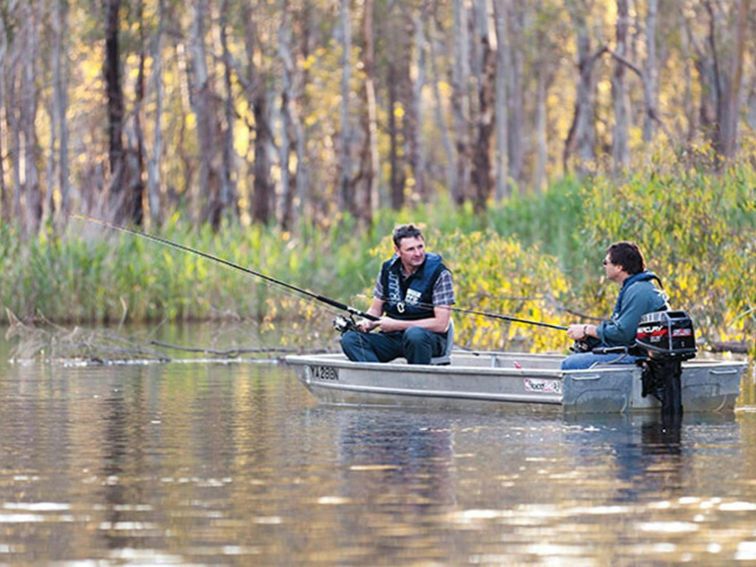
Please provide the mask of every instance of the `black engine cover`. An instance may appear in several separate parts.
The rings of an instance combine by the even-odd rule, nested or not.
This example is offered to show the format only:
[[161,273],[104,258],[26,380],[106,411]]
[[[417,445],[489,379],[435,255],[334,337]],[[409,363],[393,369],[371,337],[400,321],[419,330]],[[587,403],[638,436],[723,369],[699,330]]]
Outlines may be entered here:
[[670,358],[680,360],[685,360],[695,357],[697,350],[693,322],[685,311],[660,311],[646,314],[641,318],[636,335],[636,346],[645,351],[650,358]]

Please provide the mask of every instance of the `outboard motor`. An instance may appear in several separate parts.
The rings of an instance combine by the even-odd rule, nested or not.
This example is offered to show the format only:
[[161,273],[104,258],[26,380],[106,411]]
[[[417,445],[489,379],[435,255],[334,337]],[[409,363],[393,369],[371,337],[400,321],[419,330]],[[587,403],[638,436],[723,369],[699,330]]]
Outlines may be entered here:
[[657,311],[642,316],[637,330],[635,345],[645,359],[640,362],[643,368],[642,379],[642,396],[653,395],[662,403],[662,414],[682,414],[681,385],[682,362],[695,357],[697,351],[693,323],[685,311]]

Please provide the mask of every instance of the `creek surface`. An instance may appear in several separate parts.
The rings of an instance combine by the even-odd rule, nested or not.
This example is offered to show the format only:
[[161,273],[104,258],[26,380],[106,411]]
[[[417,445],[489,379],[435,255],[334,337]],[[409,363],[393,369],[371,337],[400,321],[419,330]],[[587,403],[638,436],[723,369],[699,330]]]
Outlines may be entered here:
[[[174,363],[140,366],[67,367],[59,364],[8,364],[8,343],[0,343],[0,564],[62,562],[132,564],[479,564],[618,565],[681,562],[713,564],[756,561],[756,408],[752,373],[745,377],[738,411],[729,415],[685,415],[679,427],[664,425],[656,415],[563,417],[524,411],[438,411],[334,407],[317,404],[286,365],[258,363]],[[182,330],[183,344],[203,344],[207,331]]]

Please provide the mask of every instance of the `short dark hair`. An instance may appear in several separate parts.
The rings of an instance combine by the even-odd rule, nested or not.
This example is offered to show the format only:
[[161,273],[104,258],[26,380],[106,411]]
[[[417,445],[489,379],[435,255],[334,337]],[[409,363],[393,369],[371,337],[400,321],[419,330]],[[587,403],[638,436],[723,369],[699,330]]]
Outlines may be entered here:
[[393,232],[392,236],[395,246],[399,249],[401,240],[405,238],[419,238],[425,240],[419,228],[412,224],[405,224],[396,227]]
[[631,242],[621,241],[611,244],[607,249],[607,253],[612,264],[617,265],[622,267],[624,271],[631,275],[645,271],[645,262],[642,254],[638,246]]

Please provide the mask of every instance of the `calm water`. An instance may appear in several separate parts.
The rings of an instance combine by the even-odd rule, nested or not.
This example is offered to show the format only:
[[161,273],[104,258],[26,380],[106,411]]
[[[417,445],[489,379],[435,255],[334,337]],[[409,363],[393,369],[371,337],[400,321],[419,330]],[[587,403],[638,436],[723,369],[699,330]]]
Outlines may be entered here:
[[268,364],[179,364],[83,368],[7,365],[6,344],[0,351],[0,563],[77,562],[288,565],[295,564],[505,564],[592,565],[682,562],[717,564],[756,562],[756,408],[750,376],[746,399],[734,416],[685,416],[680,428],[666,427],[655,416],[566,418],[525,412],[439,412],[325,407],[317,404],[288,367]]

